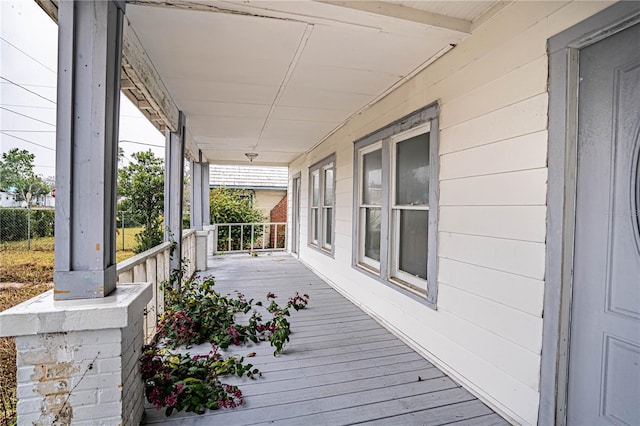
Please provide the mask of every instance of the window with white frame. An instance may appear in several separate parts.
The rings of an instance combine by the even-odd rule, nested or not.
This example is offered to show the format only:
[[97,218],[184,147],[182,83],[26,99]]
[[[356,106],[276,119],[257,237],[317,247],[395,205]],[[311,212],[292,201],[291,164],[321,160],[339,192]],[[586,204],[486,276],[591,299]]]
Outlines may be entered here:
[[428,305],[435,306],[437,288],[436,283],[437,179],[438,148],[437,143],[437,107],[433,105],[418,111],[360,140],[355,142],[355,163],[354,204],[357,209],[354,213],[354,244],[353,263],[359,269],[374,276],[383,282],[426,300]]
[[380,271],[380,259],[382,208],[382,144],[379,142],[363,149],[358,154],[359,168],[361,172],[359,200],[359,211],[358,215],[359,227],[358,260],[361,265],[369,267],[376,271]]
[[335,155],[332,155],[315,164],[309,169],[310,175],[310,213],[309,222],[310,226],[309,239],[309,245],[326,253],[333,254],[334,238],[334,233],[335,176]]
[[420,289],[427,280],[429,200],[429,123],[391,138],[391,147],[392,169],[390,190],[391,210],[391,224],[390,277]]

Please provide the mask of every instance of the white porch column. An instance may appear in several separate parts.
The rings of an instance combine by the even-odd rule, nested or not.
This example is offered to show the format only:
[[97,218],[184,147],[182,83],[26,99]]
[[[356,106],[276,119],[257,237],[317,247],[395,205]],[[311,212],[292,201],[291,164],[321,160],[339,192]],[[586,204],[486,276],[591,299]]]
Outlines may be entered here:
[[199,153],[199,162],[191,161],[190,166],[191,180],[190,178],[191,189],[190,224],[191,228],[197,231],[201,231],[203,226],[202,191],[202,172],[201,153]]
[[202,153],[200,151],[198,157],[198,162],[191,161],[191,209],[190,222],[191,228],[196,230],[197,249],[196,256],[196,270],[201,271],[206,270],[210,229],[209,228],[210,221],[209,206],[209,165],[203,161]]
[[55,300],[95,298],[105,297],[116,288],[115,226],[118,124],[119,113],[122,30],[125,1],[60,1],[58,14],[59,28],[57,127],[56,142],[56,187],[54,296]]
[[176,245],[171,257],[170,264],[170,270],[173,271],[180,268],[180,264],[182,252],[182,215],[183,193],[183,182],[186,127],[186,120],[184,114],[180,112],[177,132],[166,131],[165,166],[164,220],[165,228],[165,241],[174,241]]
[[199,152],[199,161],[193,161],[190,163],[191,177],[191,207],[190,224],[191,228],[199,231],[204,229],[210,225],[209,196],[209,163],[203,162],[202,152]]
[[211,224],[210,207],[210,188],[209,184],[210,166],[208,162],[203,164],[202,173],[202,194],[203,222],[203,228],[207,233],[207,255],[214,254],[214,231],[215,227]]
[[207,227],[211,225],[210,212],[210,198],[209,177],[210,171],[208,162],[202,162],[202,169],[201,174],[202,182],[201,186],[202,192],[202,214],[203,226]]
[[56,153],[56,213],[54,289],[0,313],[0,337],[15,336],[17,355],[17,411],[20,424],[139,424],[144,411],[144,389],[138,363],[143,343],[143,311],[152,295],[151,284],[119,285],[116,289],[115,225],[117,154],[122,29],[125,1],[76,1],[60,0],[58,4],[59,44]]

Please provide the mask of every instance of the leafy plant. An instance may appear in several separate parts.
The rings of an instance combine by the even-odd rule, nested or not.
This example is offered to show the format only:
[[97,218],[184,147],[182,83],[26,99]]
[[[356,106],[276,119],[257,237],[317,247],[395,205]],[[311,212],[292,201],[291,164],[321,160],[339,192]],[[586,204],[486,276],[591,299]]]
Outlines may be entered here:
[[[257,223],[265,221],[266,219],[262,212],[252,206],[251,199],[246,193],[241,190],[225,188],[211,188],[210,195],[210,216],[213,223]],[[232,249],[237,250],[250,245],[251,239],[251,232],[246,226],[243,233],[240,226],[232,226],[231,228],[225,227],[221,227],[218,231],[218,250],[227,250],[229,247],[229,239],[231,239]],[[259,226],[254,228],[254,242],[263,235],[263,228]]]
[[134,251],[140,253],[161,243],[163,239],[162,225],[160,220],[164,206],[164,163],[162,159],[156,157],[151,150],[132,154],[133,162],[126,166],[119,169],[118,174],[118,196],[122,197],[118,207],[128,212],[136,222],[143,225],[143,231],[136,235],[137,244]]
[[224,358],[218,353],[216,347],[208,355],[194,355],[173,353],[165,349],[159,349],[153,345],[145,348],[141,360],[141,370],[145,385],[145,393],[149,401],[158,409],[166,407],[165,413],[168,417],[174,410],[179,411],[183,410],[200,414],[204,413],[206,409],[215,410],[225,407],[230,408],[237,407],[243,403],[242,393],[238,388],[221,382],[219,377],[229,375],[245,376],[252,378],[259,373],[258,369],[252,369],[252,365],[243,363],[243,358],[232,357]]
[[[242,404],[242,394],[238,388],[222,383],[219,378],[228,375],[246,376],[252,378],[261,373],[250,364],[244,364],[244,359],[233,356],[224,359],[217,349],[226,349],[232,345],[241,345],[250,341],[255,343],[268,340],[275,349],[274,356],[283,351],[291,333],[289,318],[291,308],[296,310],[304,309],[308,304],[309,296],[296,293],[283,308],[276,303],[277,296],[271,292],[267,294],[268,306],[264,309],[263,302],[247,300],[242,293],[236,292],[235,296],[223,295],[213,290],[215,283],[213,277],[207,277],[201,280],[189,279],[183,281],[178,291],[169,283],[164,283],[166,310],[159,322],[156,343],[146,347],[141,360],[141,369],[145,385],[147,399],[158,408],[166,407],[166,414],[183,410],[203,413],[205,409],[217,409],[223,407],[235,407]],[[213,350],[207,355],[178,354],[169,350],[181,346],[205,343],[212,343]],[[259,309],[265,310],[273,317],[264,323]],[[170,280],[178,280],[182,275],[181,271],[174,271]],[[236,316],[242,316],[245,321],[241,322]]]

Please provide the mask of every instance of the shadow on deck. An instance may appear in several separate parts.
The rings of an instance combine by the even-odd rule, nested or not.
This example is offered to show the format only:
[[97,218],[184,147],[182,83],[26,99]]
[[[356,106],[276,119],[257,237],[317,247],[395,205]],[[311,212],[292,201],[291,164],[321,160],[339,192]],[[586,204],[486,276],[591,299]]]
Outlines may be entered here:
[[297,292],[311,295],[308,309],[291,313],[292,336],[283,354],[275,358],[267,341],[251,347],[236,347],[233,352],[239,355],[256,352],[257,356],[249,360],[263,373],[258,380],[242,379],[223,381],[239,385],[245,397],[245,404],[241,408],[210,411],[203,415],[177,413],[168,418],[162,412],[147,406],[145,420],[147,424],[182,425],[243,425],[266,424],[291,425],[343,425],[352,424],[407,425],[506,425],[505,421],[480,401],[381,326],[295,259],[285,253],[252,257],[245,255],[210,256],[206,275],[215,274],[217,292],[233,294],[236,289],[253,299],[264,300],[267,292],[272,291],[283,299]]

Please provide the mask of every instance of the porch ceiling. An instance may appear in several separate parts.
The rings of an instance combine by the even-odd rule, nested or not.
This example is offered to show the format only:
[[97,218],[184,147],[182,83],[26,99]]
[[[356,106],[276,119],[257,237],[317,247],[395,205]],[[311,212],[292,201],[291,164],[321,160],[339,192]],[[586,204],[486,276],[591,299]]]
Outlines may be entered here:
[[257,164],[285,165],[323,140],[351,116],[382,97],[391,89],[427,65],[465,37],[471,30],[472,23],[497,2],[420,2],[412,1],[376,2],[291,1],[130,1],[126,13],[130,24],[173,101],[187,116],[188,137],[210,162],[247,164],[244,152],[258,152]]

